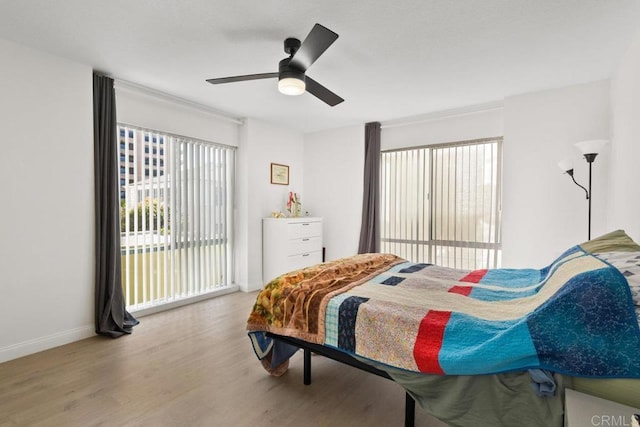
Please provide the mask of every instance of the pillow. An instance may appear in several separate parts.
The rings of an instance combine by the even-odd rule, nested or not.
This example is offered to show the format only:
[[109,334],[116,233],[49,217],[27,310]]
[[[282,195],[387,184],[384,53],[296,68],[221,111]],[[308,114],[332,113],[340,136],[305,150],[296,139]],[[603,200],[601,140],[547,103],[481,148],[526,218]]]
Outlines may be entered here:
[[640,246],[636,243],[622,230],[618,230],[580,244],[583,249],[588,252],[594,254],[609,252],[640,252]]

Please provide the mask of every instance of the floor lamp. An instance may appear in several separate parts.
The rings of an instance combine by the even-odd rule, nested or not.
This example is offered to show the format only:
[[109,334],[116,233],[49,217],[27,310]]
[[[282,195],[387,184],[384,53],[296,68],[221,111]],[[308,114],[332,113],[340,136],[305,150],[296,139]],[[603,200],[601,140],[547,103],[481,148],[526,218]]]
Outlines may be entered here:
[[588,189],[581,185],[575,180],[574,176],[572,163],[569,161],[562,161],[558,163],[558,166],[571,177],[574,183],[585,191],[588,202],[588,240],[591,240],[591,213],[592,191],[592,164],[599,153],[608,142],[608,140],[592,140],[582,141],[575,144],[576,148],[582,153],[589,166],[589,174]]

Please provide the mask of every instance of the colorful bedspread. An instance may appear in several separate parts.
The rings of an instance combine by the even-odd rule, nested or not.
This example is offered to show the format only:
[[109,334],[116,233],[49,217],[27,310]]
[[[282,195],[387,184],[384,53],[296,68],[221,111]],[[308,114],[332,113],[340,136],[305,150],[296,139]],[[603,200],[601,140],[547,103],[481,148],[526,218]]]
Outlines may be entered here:
[[[404,261],[392,255],[368,254],[337,261],[328,266],[330,273],[316,267],[280,277],[266,286],[259,296],[248,323],[250,332],[269,331],[331,346],[353,355],[393,367],[416,372],[452,375],[477,375],[540,368],[574,376],[597,377],[640,378],[640,332],[628,284],[623,274],[596,254],[597,246],[587,244],[571,248],[545,269],[503,269],[466,271]],[[616,251],[608,246],[604,252]]]
[[325,332],[324,316],[328,301],[334,296],[344,292],[372,278],[394,265],[404,261],[395,255],[385,254],[365,254],[354,257],[342,259],[306,268],[282,275],[268,283],[259,294],[247,324],[247,329],[251,331],[267,331],[303,339],[316,344],[323,344]]

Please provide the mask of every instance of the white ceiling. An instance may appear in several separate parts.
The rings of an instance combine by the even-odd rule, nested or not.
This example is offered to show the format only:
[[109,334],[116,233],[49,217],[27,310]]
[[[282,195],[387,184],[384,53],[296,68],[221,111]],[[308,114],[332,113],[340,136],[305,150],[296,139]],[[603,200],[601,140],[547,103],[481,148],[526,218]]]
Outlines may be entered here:
[[[212,107],[236,117],[252,117],[304,132],[333,128],[373,121],[385,121],[501,100],[510,95],[608,78],[640,26],[640,0],[324,0],[320,1],[248,0],[12,0],[1,0],[0,5],[0,37],[87,64],[112,76]],[[278,61],[286,57],[282,44],[286,37],[304,38],[317,21],[341,36],[309,70],[307,74],[346,100],[332,109],[307,93],[296,98],[278,94],[276,80],[261,80],[214,86],[205,82],[207,78],[277,71]]]

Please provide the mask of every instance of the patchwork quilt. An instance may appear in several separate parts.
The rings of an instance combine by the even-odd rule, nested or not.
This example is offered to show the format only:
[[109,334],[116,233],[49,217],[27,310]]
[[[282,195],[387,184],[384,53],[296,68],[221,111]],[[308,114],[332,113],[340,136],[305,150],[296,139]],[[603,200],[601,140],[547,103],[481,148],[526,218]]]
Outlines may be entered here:
[[264,333],[268,331],[336,348],[346,353],[384,365],[409,371],[445,375],[476,375],[532,369],[543,369],[574,376],[622,378],[640,378],[640,332],[629,283],[620,269],[610,263],[612,259],[640,256],[640,248],[630,240],[629,247],[611,243],[612,235],[570,248],[545,269],[500,269],[468,271],[410,262],[389,254],[365,254],[320,265],[281,276],[268,284],[258,297],[247,324],[257,354],[262,358],[269,349]]

